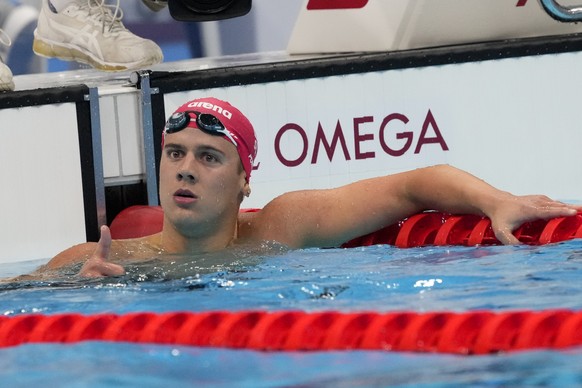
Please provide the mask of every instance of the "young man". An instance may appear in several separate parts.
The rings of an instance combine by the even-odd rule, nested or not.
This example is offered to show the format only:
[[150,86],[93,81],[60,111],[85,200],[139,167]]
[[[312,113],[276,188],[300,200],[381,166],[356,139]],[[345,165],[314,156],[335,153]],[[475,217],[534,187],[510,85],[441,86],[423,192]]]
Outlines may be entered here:
[[258,244],[264,241],[275,241],[291,248],[338,246],[351,239],[377,230],[423,210],[432,209],[453,213],[472,213],[490,217],[496,237],[505,244],[518,244],[511,232],[526,221],[574,215],[578,208],[540,196],[515,196],[497,189],[467,173],[445,165],[424,168],[398,174],[364,180],[334,189],[291,192],[277,197],[256,213],[238,213],[243,197],[250,195],[250,181],[253,162],[257,151],[255,133],[249,120],[237,109],[228,103],[214,98],[202,98],[185,103],[171,116],[164,129],[162,156],[160,163],[160,200],[164,212],[163,229],[160,233],[137,239],[112,241],[108,227],[102,227],[100,242],[80,244],[59,254],[39,271],[46,271],[84,262],[79,275],[86,277],[117,276],[125,273],[120,261],[131,259],[137,261],[170,254],[196,254],[220,251],[241,242]]

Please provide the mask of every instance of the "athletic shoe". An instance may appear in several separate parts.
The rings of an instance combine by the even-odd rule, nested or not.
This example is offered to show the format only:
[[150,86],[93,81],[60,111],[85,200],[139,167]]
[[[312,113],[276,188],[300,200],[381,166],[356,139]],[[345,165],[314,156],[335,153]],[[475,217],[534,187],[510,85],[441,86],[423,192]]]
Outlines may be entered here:
[[[0,91],[14,90],[14,86],[13,77],[12,73],[9,67],[3,62],[0,57]],[[2,30],[0,28],[0,42],[2,45],[9,46],[11,45],[11,41],[9,36]]]
[[167,0],[142,0],[143,4],[144,4],[151,10],[155,12],[158,12],[163,9],[167,6],[168,2]]
[[104,71],[119,71],[142,68],[156,64],[163,60],[163,55],[159,46],[150,40],[139,37],[127,30],[121,21],[123,13],[119,6],[119,0],[116,6],[104,4],[104,0],[91,0],[74,2],[58,13],[52,6],[49,1],[43,0],[37,27],[34,33],[33,51],[38,55],[82,62]]
[[8,11],[0,27],[10,38],[13,43],[8,47],[0,48],[0,53],[3,57],[6,65],[12,69],[14,75],[21,74],[25,74],[40,71],[41,59],[34,54],[31,49],[33,42],[33,32],[38,19],[38,11],[35,7],[24,5],[18,6],[13,6],[3,11]]
[[12,72],[11,71],[9,67],[0,59],[0,91],[3,91],[14,90],[15,86],[13,80]]

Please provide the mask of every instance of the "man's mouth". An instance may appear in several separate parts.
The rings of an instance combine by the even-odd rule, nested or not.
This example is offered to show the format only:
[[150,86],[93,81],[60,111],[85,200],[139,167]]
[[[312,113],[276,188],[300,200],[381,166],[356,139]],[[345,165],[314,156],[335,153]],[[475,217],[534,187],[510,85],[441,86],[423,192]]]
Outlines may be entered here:
[[173,194],[176,196],[185,197],[194,198],[196,197],[191,191],[184,189],[179,189]]
[[196,199],[198,199],[196,195],[190,191],[185,189],[179,189],[174,193],[174,197],[176,201],[181,202],[191,202]]

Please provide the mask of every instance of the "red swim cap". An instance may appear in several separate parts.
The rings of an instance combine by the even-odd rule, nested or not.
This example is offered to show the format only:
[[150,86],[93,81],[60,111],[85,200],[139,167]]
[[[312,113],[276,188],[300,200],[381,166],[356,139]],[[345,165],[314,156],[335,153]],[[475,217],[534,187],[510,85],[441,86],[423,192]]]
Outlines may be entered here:
[[[256,136],[252,125],[245,115],[229,103],[212,97],[194,99],[186,103],[181,106],[172,114],[171,118],[182,112],[197,112],[201,114],[209,114],[217,118],[222,124],[228,135],[221,135],[228,141],[234,141],[241,161],[246,174],[246,180],[249,181],[258,147]],[[195,118],[191,118],[185,127],[198,128]],[[162,140],[162,146],[163,148],[164,138],[168,130],[169,120],[164,129]]]

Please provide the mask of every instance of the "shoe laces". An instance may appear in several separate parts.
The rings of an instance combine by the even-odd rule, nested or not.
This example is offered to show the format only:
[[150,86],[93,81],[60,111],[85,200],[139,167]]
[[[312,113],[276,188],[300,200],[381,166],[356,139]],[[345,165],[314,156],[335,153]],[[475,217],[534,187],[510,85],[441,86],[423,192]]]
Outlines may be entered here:
[[102,23],[102,33],[109,32],[111,33],[124,31],[126,30],[121,21],[123,17],[123,11],[120,7],[120,0],[117,0],[115,5],[106,3],[106,0],[88,0],[87,3],[90,15],[96,15],[98,20]]
[[4,63],[4,59],[2,58],[6,58],[7,53],[9,49],[8,49],[12,44],[10,37],[4,30],[0,28],[0,63]]

